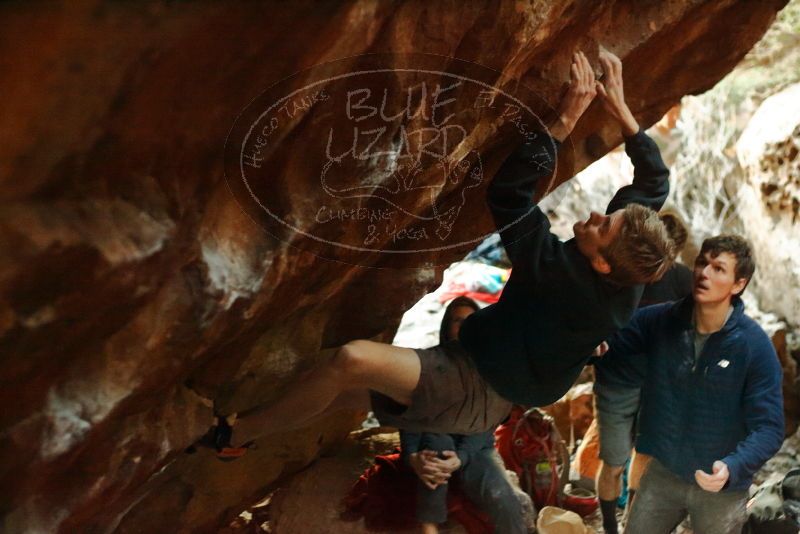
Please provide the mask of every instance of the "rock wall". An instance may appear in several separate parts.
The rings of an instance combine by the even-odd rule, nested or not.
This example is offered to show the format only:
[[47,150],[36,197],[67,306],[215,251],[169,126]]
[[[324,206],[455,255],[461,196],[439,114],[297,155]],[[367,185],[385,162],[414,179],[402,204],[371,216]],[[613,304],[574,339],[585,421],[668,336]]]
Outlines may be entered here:
[[[204,455],[187,456],[181,451],[207,429],[209,414],[199,397],[213,398],[220,410],[239,410],[273,400],[298,373],[314,364],[320,350],[356,338],[389,339],[403,311],[438,283],[440,267],[462,256],[468,246],[431,250],[415,254],[413,265],[382,254],[361,254],[357,261],[324,261],[292,236],[267,234],[237,202],[225,180],[225,140],[241,111],[269,86],[314,65],[366,53],[402,54],[423,53],[480,64],[496,73],[498,88],[526,87],[540,99],[528,103],[539,116],[558,102],[574,49],[584,50],[595,65],[599,44],[623,57],[628,99],[641,123],[649,126],[684,95],[706,90],[730,70],[761,36],[785,1],[725,0],[658,2],[619,1],[377,2],[366,0],[342,5],[332,2],[207,3],[4,2],[0,7],[0,53],[4,74],[4,112],[0,117],[0,463],[0,512],[3,532],[210,532],[285,474],[298,470],[346,433],[356,420],[346,415],[304,431],[279,435],[236,464],[221,464]],[[304,188],[303,140],[319,138],[316,108],[309,102],[297,111],[268,156],[271,199],[291,214],[304,203],[320,204],[322,192]],[[618,144],[621,134],[597,105],[580,122],[559,165],[558,183]],[[488,175],[500,156],[488,154],[510,138],[478,117],[458,149],[486,157]],[[450,236],[452,243],[492,230],[479,194]],[[344,238],[355,231],[353,221],[336,227]],[[456,196],[449,184],[433,200]],[[366,177],[376,170],[368,163],[358,163]],[[298,220],[302,228],[314,227],[314,220]]]
[[[682,99],[675,127],[658,138],[675,180],[669,203],[687,220],[694,243],[684,254],[684,260],[692,262],[703,238],[725,232],[742,234],[750,240],[756,253],[757,269],[753,282],[744,294],[748,312],[771,334],[787,326],[790,332],[800,327],[797,257],[800,253],[800,241],[796,232],[797,162],[791,150],[797,146],[796,128],[798,123],[797,86],[800,80],[800,2],[792,0],[781,12],[766,34],[737,67],[711,90],[699,96],[688,96]],[[795,336],[789,335],[789,346],[796,351]]]
[[753,243],[758,262],[757,279],[760,299],[764,303],[769,303],[770,311],[787,318],[794,327],[800,326],[800,303],[798,292],[800,284],[800,194],[800,83],[790,86],[765,100],[750,119],[736,146],[738,157],[746,177],[741,185],[739,209],[740,216],[746,223],[747,233]]

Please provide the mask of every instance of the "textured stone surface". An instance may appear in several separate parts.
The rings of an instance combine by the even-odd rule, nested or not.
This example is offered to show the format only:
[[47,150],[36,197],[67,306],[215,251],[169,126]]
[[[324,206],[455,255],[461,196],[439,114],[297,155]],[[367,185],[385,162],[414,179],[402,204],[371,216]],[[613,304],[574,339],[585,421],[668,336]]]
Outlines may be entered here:
[[800,231],[800,84],[793,84],[764,101],[750,119],[736,146],[738,157],[744,171],[744,181],[741,185],[739,211],[746,224],[746,231],[753,244],[759,262],[756,276],[759,286],[761,302],[769,302],[771,311],[787,319],[795,327],[800,321],[800,302],[796,291],[800,284],[800,259],[797,254]]
[[[495,70],[508,87],[520,81],[554,106],[567,78],[571,52],[578,46],[595,62],[600,43],[623,57],[630,106],[644,125],[652,124],[683,95],[706,90],[732,68],[764,31],[784,1],[567,2],[506,0],[492,3],[357,2],[346,5],[329,2],[215,4],[204,2],[47,3],[4,2],[0,7],[0,39],[4,108],[0,118],[0,470],[0,515],[6,532],[210,532],[264,493],[281,475],[301,468],[354,425],[348,416],[299,433],[277,436],[239,464],[222,465],[202,455],[186,456],[180,452],[208,427],[207,410],[184,384],[230,411],[273,400],[293,377],[313,364],[318,350],[358,337],[389,338],[403,311],[436,284],[439,269],[371,269],[322,260],[267,235],[244,214],[226,187],[223,169],[223,143],[238,113],[268,85],[314,64],[367,52],[422,52],[457,57]],[[619,131],[596,105],[577,127],[559,175],[561,181],[620,141]],[[272,163],[279,189],[316,201],[312,193],[291,189],[300,161],[284,153]],[[452,239],[491,230],[488,213],[473,206]],[[447,264],[465,252],[455,249],[421,258],[433,264]],[[313,125],[298,121],[294,135],[308,134]],[[531,102],[540,114],[547,105]]]

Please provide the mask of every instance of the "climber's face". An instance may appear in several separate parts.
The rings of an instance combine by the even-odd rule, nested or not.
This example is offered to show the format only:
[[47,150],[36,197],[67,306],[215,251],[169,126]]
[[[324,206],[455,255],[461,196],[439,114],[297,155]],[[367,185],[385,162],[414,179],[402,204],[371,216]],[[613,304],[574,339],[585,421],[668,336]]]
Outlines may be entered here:
[[621,209],[608,215],[604,215],[593,211],[587,220],[576,222],[573,227],[576,242],[580,252],[590,260],[594,269],[601,273],[606,274],[610,273],[610,267],[601,252],[609,246],[617,237],[621,230],[623,222],[623,210]]

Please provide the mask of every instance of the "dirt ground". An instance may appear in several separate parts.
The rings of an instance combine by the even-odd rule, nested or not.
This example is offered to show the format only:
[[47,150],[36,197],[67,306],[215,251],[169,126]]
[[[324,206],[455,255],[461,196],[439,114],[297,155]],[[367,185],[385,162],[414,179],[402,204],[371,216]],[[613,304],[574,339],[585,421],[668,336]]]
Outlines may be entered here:
[[[378,432],[371,435],[368,431],[362,439],[350,439],[332,455],[321,458],[307,469],[291,478],[286,485],[264,499],[261,503],[246,512],[219,534],[296,534],[301,532],[311,534],[368,534],[374,532],[366,529],[362,520],[350,522],[341,519],[342,506],[341,501],[358,478],[372,463],[375,455],[392,453],[399,444],[399,435],[394,432]],[[465,534],[465,530],[458,524],[451,522],[440,527],[441,534]],[[597,533],[602,534],[600,511],[586,519],[586,523]],[[417,531],[413,529],[390,534],[410,534]]]

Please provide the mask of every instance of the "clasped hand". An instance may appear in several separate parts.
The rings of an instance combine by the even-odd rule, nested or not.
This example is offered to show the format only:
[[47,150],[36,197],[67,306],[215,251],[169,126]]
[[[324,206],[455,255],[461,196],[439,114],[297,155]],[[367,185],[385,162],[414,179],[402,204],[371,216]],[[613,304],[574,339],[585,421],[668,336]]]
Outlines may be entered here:
[[441,459],[435,451],[428,450],[424,450],[416,453],[412,453],[409,457],[409,463],[414,471],[426,487],[432,490],[442,484],[447,483],[453,472],[457,471],[461,466],[461,462],[454,451],[444,451]]

